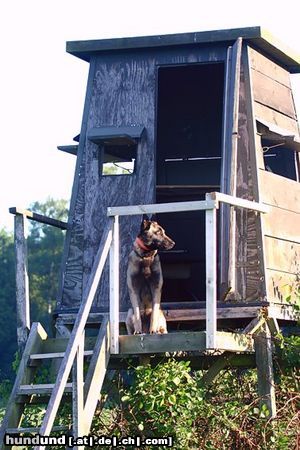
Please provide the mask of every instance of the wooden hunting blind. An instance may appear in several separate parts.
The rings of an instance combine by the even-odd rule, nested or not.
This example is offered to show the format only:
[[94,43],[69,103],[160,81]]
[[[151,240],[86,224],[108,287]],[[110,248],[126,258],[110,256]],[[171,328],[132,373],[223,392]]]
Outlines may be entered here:
[[[68,43],[66,51],[90,63],[82,127],[74,145],[58,147],[77,158],[68,224],[17,208],[10,209],[15,215],[17,326],[19,347],[24,350],[14,386],[0,430],[0,449],[11,448],[3,443],[5,434],[36,433],[42,436],[61,430],[53,424],[63,397],[73,402],[72,427],[74,437],[88,435],[107,368],[127,367],[126,357],[138,364],[141,355],[156,364],[162,355],[174,353],[179,360],[187,351],[194,367],[207,370],[202,383],[211,383],[219,371],[227,367],[257,367],[259,396],[274,418],[276,413],[271,334],[277,334],[280,324],[299,320],[299,313],[292,303],[299,298],[300,212],[299,158],[300,137],[289,74],[300,72],[300,59],[259,27],[172,35]],[[157,213],[157,219],[176,243],[174,249],[160,254],[164,279],[162,306],[168,322],[168,334],[127,336],[119,326],[124,320],[129,303],[126,281],[127,259],[138,231],[143,213]],[[51,339],[39,323],[30,324],[24,217],[66,230],[59,295],[55,311],[56,337]],[[25,404],[33,404],[36,400],[48,404],[41,427],[30,428],[21,426]],[[61,360],[55,384],[35,384],[36,368],[49,359]],[[84,357],[89,364],[84,372]]]
[[[84,114],[77,153],[77,161],[69,222],[71,226],[66,240],[62,291],[57,306],[58,311],[73,309],[79,306],[107,220],[107,207],[204,200],[206,193],[217,192],[269,205],[269,214],[258,214],[254,211],[239,209],[231,211],[229,206],[222,205],[218,213],[218,300],[247,305],[260,302],[281,303],[287,294],[286,285],[294,286],[297,280],[300,245],[299,131],[289,75],[300,71],[299,59],[277,43],[259,27],[173,35],[93,41],[68,42],[66,51],[90,63],[90,68]],[[174,250],[161,255],[164,275],[163,302],[205,302],[205,220],[202,210],[157,215],[158,219],[177,243]],[[140,217],[126,216],[120,220],[120,307],[124,312],[128,306],[128,297],[125,279],[127,257],[138,229]],[[106,274],[100,284],[93,308],[103,311],[108,309],[109,290]]]

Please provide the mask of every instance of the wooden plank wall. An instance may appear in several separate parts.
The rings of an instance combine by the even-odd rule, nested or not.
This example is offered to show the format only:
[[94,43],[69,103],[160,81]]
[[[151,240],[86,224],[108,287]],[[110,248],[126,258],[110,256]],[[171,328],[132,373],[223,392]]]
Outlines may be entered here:
[[254,105],[254,112],[257,119],[261,118],[278,126],[290,130],[298,130],[297,125],[297,121],[295,109],[291,87],[290,76],[289,72],[253,49],[249,47],[249,55],[252,81]]
[[[300,267],[300,183],[260,169],[261,193],[263,203],[270,205],[270,212],[264,216],[263,220],[265,239],[264,237],[266,260],[268,298],[274,301],[284,301],[290,291],[289,285],[293,291],[299,281]],[[294,294],[291,298],[295,298]]]
[[[270,206],[270,213],[262,216],[262,222],[264,237],[264,246],[266,266],[267,299],[276,302],[283,302],[291,290],[296,286],[300,272],[300,183],[269,172],[264,170],[263,164],[260,164],[259,174],[259,192],[261,201]],[[288,131],[292,134],[299,135],[299,130],[292,93],[289,72],[284,69],[257,52],[250,48],[249,52],[254,100],[254,111],[256,119],[260,119],[276,125]]]

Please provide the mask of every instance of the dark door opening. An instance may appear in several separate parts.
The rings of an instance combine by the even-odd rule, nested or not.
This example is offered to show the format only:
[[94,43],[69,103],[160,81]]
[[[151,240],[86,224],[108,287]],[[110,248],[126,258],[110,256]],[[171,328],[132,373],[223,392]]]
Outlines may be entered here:
[[[224,64],[219,63],[161,67],[158,71],[157,126],[156,199],[157,203],[182,201],[203,200],[206,192],[216,191],[220,190],[222,135],[224,75]],[[205,301],[205,215],[202,211],[160,215],[158,219],[169,235],[177,242],[173,251],[160,254],[164,276],[163,301]]]

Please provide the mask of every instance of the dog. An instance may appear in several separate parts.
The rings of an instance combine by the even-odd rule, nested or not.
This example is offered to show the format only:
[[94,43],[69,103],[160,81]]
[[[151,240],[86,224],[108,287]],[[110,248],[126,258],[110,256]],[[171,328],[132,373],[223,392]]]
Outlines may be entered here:
[[128,334],[142,334],[146,333],[155,334],[163,334],[167,333],[167,326],[165,317],[160,306],[163,281],[162,272],[158,250],[169,250],[173,248],[175,243],[171,238],[167,236],[164,229],[154,220],[149,220],[148,216],[143,216],[140,231],[134,243],[133,249],[129,255],[127,274],[127,284],[132,308],[129,309],[126,321],[126,326]]

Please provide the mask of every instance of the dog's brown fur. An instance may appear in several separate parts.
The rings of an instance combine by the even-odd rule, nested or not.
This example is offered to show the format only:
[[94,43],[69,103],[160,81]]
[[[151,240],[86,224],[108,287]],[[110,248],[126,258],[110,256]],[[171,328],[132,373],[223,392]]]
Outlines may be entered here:
[[166,319],[160,307],[163,279],[160,261],[158,254],[159,249],[170,250],[175,244],[173,240],[166,235],[164,230],[156,221],[144,219],[141,225],[141,229],[139,235],[134,243],[134,247],[129,256],[127,275],[127,284],[132,307],[129,310],[127,315],[126,324],[128,334],[151,333],[167,333]]

